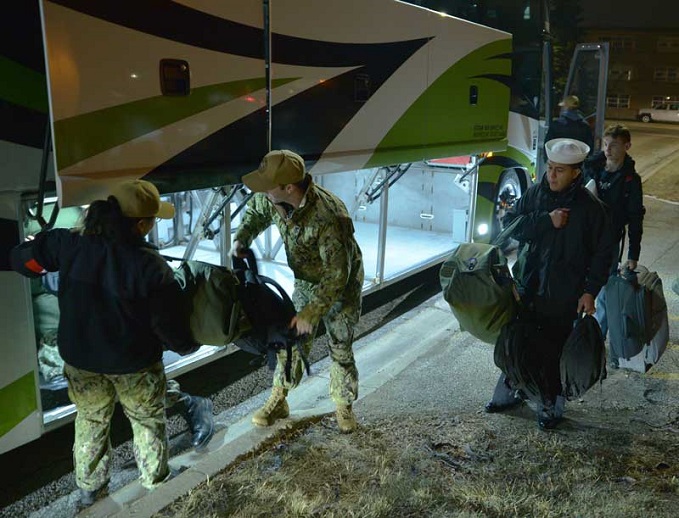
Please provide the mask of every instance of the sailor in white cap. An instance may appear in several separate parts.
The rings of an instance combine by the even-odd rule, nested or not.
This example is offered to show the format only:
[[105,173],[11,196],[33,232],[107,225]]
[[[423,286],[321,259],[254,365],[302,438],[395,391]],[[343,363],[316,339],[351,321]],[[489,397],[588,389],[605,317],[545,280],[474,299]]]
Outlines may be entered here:
[[[612,242],[608,216],[602,203],[583,186],[582,164],[589,151],[589,146],[581,141],[567,138],[548,140],[545,150],[548,158],[548,171],[539,183],[530,187],[505,217],[505,224],[522,217],[512,236],[521,243],[514,271],[517,287],[526,311],[524,317],[528,331],[527,344],[535,353],[522,368],[530,371],[535,384],[528,390],[537,408],[538,425],[542,429],[554,428],[562,418],[565,401],[562,394],[560,363],[561,352],[579,313],[593,314],[595,310],[594,299],[607,280],[611,258]],[[529,387],[512,386],[513,373],[510,368],[499,380],[492,399],[486,406],[486,412],[498,412],[523,403],[516,390]]]

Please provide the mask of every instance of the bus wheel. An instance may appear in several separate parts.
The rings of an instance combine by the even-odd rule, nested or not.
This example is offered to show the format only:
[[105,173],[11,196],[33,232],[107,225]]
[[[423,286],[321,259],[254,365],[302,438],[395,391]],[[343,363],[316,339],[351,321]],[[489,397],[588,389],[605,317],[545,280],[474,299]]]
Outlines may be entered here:
[[[498,187],[494,211],[493,239],[503,228],[502,220],[507,211],[513,207],[516,202],[523,194],[523,187],[516,172],[512,170],[507,170],[502,175]],[[518,243],[514,239],[510,239],[503,243],[498,243],[503,250],[510,250],[516,248]]]

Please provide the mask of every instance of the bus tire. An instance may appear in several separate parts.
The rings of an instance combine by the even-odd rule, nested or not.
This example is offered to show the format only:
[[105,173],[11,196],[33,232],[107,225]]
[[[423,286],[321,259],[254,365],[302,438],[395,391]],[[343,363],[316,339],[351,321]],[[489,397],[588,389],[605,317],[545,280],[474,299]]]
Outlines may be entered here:
[[[514,203],[522,196],[527,187],[524,185],[516,171],[511,168],[503,172],[499,182],[495,201],[492,238],[494,239],[503,228],[502,219],[509,208],[513,207]],[[506,251],[510,251],[518,246],[518,242],[513,239],[510,239],[503,243],[498,243],[501,248]]]

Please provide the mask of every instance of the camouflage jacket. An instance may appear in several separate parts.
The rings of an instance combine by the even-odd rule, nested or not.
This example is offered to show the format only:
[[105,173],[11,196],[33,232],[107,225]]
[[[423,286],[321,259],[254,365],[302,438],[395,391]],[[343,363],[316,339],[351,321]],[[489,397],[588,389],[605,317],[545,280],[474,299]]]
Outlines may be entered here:
[[299,316],[315,325],[328,311],[336,301],[346,304],[360,301],[363,279],[362,253],[354,237],[354,227],[345,205],[337,196],[312,182],[308,187],[302,206],[288,213],[281,207],[273,204],[264,193],[258,193],[249,202],[241,223],[234,239],[248,247],[256,237],[273,223],[277,226],[285,246],[288,263],[297,280],[307,281],[312,291],[310,302],[299,312]]

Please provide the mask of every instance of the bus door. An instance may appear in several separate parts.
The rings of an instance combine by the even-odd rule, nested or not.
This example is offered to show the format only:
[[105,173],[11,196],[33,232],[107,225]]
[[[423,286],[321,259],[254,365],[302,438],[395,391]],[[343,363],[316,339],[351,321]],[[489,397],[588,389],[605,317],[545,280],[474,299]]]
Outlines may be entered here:
[[[564,97],[571,95],[577,96],[580,102],[579,109],[592,129],[594,137],[594,146],[593,153],[600,149],[605,117],[609,48],[608,43],[584,43],[576,46],[570,66],[566,87],[564,91]],[[538,161],[539,170],[536,178],[541,179],[546,169],[546,163],[543,158]],[[552,106],[551,101],[547,101],[547,106]]]
[[580,101],[580,110],[591,127],[594,135],[594,152],[599,151],[604,127],[608,70],[609,48],[608,43],[588,43],[577,45],[571,62],[568,79],[564,95],[576,95]]

